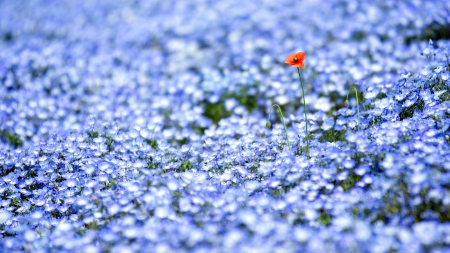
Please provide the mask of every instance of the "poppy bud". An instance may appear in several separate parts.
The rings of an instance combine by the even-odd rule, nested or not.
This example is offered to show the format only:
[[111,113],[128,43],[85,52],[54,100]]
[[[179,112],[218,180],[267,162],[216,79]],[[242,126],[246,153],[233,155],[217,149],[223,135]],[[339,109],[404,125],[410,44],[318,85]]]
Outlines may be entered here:
[[344,103],[346,107],[347,106],[349,105],[349,102],[347,98]]
[[266,127],[269,128],[271,128],[271,122],[269,121],[266,122]]

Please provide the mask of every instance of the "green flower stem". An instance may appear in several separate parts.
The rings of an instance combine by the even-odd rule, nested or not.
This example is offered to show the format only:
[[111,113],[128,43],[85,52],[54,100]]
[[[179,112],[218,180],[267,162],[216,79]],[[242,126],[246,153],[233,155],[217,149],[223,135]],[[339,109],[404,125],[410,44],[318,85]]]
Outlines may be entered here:
[[309,139],[308,122],[306,105],[304,88],[303,83],[302,77],[301,75],[300,68],[296,68],[298,69],[299,78],[302,90],[303,101],[304,107],[305,125],[306,136],[307,146],[307,154],[308,158],[310,158],[310,154]]
[[349,91],[347,95],[346,103],[348,106],[348,98],[350,93],[352,89],[355,91],[355,94],[357,106],[357,112],[358,116],[357,120],[358,126],[358,130],[360,130],[360,117],[359,102],[358,93],[356,87],[352,86]]
[[272,109],[276,106],[278,108],[281,118],[284,128],[284,133],[285,131],[286,138],[288,145],[289,151],[291,151],[291,147],[287,131],[286,125],[285,123],[283,114],[281,109],[279,105],[278,104],[273,104],[269,110],[268,118],[267,122],[268,124],[266,125],[270,126],[270,117]]

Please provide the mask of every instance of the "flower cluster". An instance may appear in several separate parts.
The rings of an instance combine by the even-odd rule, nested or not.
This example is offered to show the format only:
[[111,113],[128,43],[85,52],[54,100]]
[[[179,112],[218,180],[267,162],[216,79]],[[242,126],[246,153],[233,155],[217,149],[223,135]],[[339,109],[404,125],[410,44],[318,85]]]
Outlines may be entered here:
[[[450,79],[449,6],[447,1],[357,1],[331,0],[326,2],[285,0],[279,1],[146,1],[110,0],[49,3],[43,0],[18,2],[0,1],[0,185],[0,252],[329,252],[447,252],[450,248]],[[285,117],[271,119],[271,129],[266,128],[267,111],[274,103]],[[282,62],[300,68],[305,81],[305,94],[295,72]],[[356,97],[346,100],[350,88]]]

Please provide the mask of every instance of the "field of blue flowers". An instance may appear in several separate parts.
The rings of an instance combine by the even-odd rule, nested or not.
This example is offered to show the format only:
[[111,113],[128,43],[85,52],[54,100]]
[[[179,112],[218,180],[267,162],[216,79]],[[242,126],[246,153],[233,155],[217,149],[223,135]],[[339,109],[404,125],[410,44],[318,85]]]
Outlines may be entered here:
[[[342,0],[201,0],[179,1],[100,0],[96,1],[0,0],[0,252],[78,252],[82,253],[175,252],[433,252],[450,252],[450,2],[445,0],[384,0],[364,1]],[[302,73],[305,93],[303,97],[297,69],[283,63],[288,54],[306,52]],[[278,104],[285,119],[277,108],[268,116],[269,107]],[[309,134],[304,133],[308,122]]]

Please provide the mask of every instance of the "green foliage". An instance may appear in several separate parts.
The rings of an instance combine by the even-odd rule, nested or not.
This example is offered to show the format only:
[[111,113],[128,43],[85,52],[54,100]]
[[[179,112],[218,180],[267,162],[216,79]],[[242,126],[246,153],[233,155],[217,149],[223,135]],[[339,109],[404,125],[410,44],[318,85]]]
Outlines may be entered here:
[[151,162],[148,162],[147,165],[148,170],[149,169],[153,169],[157,168],[157,165]]
[[103,136],[106,140],[106,143],[108,151],[109,152],[113,151],[114,149],[115,140],[112,137],[108,135],[102,135],[102,138]]
[[386,209],[388,213],[392,215],[392,214],[396,214],[400,212],[401,208],[401,203],[398,201],[390,201],[392,202],[387,202],[386,205]]
[[39,182],[38,184],[35,180],[34,182],[26,187],[24,188],[31,190],[37,190],[41,188]]
[[85,228],[91,230],[98,230],[102,227],[99,226],[97,221],[95,219],[94,221],[85,225]]
[[408,107],[402,109],[400,113],[399,114],[400,120],[413,117],[415,111],[418,110],[422,111],[424,108],[425,104],[423,99],[421,98],[419,98],[414,104]]
[[116,186],[116,181],[117,183],[116,179],[109,179],[108,184],[107,182],[104,189],[111,189],[115,184]]
[[205,109],[203,115],[208,118],[212,120],[216,126],[221,119],[229,117],[233,115],[233,111],[227,111],[225,107],[225,99],[233,98],[237,100],[239,104],[243,106],[250,112],[254,111],[258,107],[257,102],[257,95],[251,95],[247,94],[247,89],[250,87],[246,87],[242,86],[239,93],[228,93],[222,94],[221,99],[216,103],[211,103],[205,99],[202,104]]
[[61,153],[58,154],[58,159],[65,160],[65,158],[63,154]]
[[184,172],[192,169],[193,167],[193,166],[190,161],[181,161],[181,164],[178,170],[178,172]]
[[246,91],[246,88],[242,87],[241,90],[242,91],[238,94],[231,94],[231,97],[236,99],[239,103],[239,104],[243,106],[250,112],[251,112],[257,108],[257,96],[253,95],[248,95]]
[[147,168],[150,169],[155,169],[159,166],[158,165],[154,160],[153,157],[149,157],[147,163]]
[[356,184],[356,183],[360,181],[362,177],[357,175],[352,171],[351,171],[347,179],[340,182],[339,185],[345,190],[343,191],[348,191],[354,188]]
[[15,207],[20,207],[20,200],[16,198],[12,198],[11,201],[11,205]]
[[[339,93],[335,91],[334,91],[327,94],[320,94],[327,97],[328,97],[332,103],[336,104],[335,105],[331,110],[327,112],[327,115],[331,117],[332,116],[332,112],[335,111],[339,110],[340,108],[348,106],[348,105],[345,104],[345,97],[341,97],[343,96]],[[364,103],[366,101],[364,97],[364,92],[360,91],[357,86],[352,86],[350,86],[349,89],[353,89],[353,87],[355,87],[357,90],[358,100],[360,105]],[[356,98],[356,92],[355,94],[355,100]]]
[[10,144],[15,148],[17,148],[23,146],[23,142],[19,135],[17,133],[9,131],[2,129],[4,130],[0,130],[0,139],[4,140]]
[[297,148],[296,152],[294,153],[297,155],[307,154],[307,149],[308,149],[306,145],[304,145],[300,148]]
[[51,214],[53,218],[57,218],[58,219],[62,217],[62,215],[59,211],[55,209],[56,210],[51,211]]
[[16,148],[19,147],[23,146],[23,142],[18,134],[10,132],[7,136],[7,141]]
[[375,98],[375,100],[379,100],[385,98],[387,98],[387,95],[384,93],[378,93],[378,94]]
[[[334,105],[327,113],[327,114],[329,117],[333,117],[332,113],[335,111],[336,111],[343,107],[345,107],[348,105],[345,105],[345,97],[343,98],[341,94],[335,91],[325,94],[320,94],[320,96],[325,96],[329,98],[332,105],[333,103]],[[358,95],[360,96],[359,92],[358,90]],[[298,109],[298,107],[295,108]]]
[[383,116],[379,115],[374,117],[373,118],[369,123],[369,127],[374,126],[372,125],[377,125],[382,121],[382,117]]
[[403,182],[405,190],[403,190],[403,194],[406,195],[405,199],[407,200],[413,197],[419,197],[422,199],[421,203],[413,208],[410,208],[410,213],[407,215],[413,216],[416,222],[422,221],[426,219],[424,216],[431,211],[434,212],[441,223],[450,222],[450,208],[448,205],[444,205],[442,200],[434,199],[428,197],[430,188],[422,189],[417,195],[413,196],[408,196],[412,194],[407,191],[406,184]]
[[58,176],[55,180],[56,182],[60,183],[66,180],[65,179],[65,178],[60,175],[58,175]]
[[323,142],[327,141],[328,142],[345,141],[345,130],[337,131],[333,128],[322,132],[322,136],[319,137],[319,142]]
[[317,218],[317,222],[322,225],[324,226],[328,226],[331,225],[332,218],[331,217],[327,212],[326,210],[321,210],[321,215]]
[[356,41],[360,41],[367,37],[367,34],[363,31],[355,31],[354,33],[353,31],[352,38],[352,39]]
[[434,41],[441,40],[446,40],[450,39],[450,27],[448,23],[446,23],[442,24],[437,22],[434,22],[426,26],[416,35],[410,36],[412,37],[408,37],[404,40],[407,46],[413,42],[420,41],[426,41],[430,39]]
[[405,134],[401,135],[400,138],[401,142],[411,141],[409,140],[411,140],[410,136],[409,136]]
[[430,115],[431,118],[435,121],[441,123],[442,121],[440,118],[435,115]]
[[3,35],[3,39],[5,42],[9,42],[13,40],[14,40],[14,36],[12,32],[8,31],[4,33]]
[[204,102],[205,111],[204,111],[203,115],[213,121],[213,123],[217,125],[220,120],[224,118],[230,117],[233,113],[229,111],[226,110],[224,103],[224,99],[221,99],[219,102],[215,103],[211,103],[207,101]]
[[281,197],[283,193],[281,189],[275,188],[267,192],[275,198],[279,198]]
[[164,116],[164,120],[165,124],[171,123],[170,122],[170,115],[172,114],[172,110],[170,109],[164,109],[162,112],[162,113]]
[[90,138],[97,138],[99,135],[100,134],[96,131],[88,131],[87,133]]
[[183,138],[181,139],[172,139],[168,140],[169,143],[174,144],[178,144],[180,146],[184,145],[189,143],[189,140],[187,138]]
[[[401,205],[399,201],[400,197],[398,193],[394,194],[393,193],[392,191],[388,191],[383,197],[383,202],[387,204],[385,205],[376,212],[376,215],[371,218],[371,224],[375,224],[379,222],[384,223],[388,222],[389,218],[392,214],[396,214],[400,211]],[[363,217],[366,218],[370,218],[370,210],[364,209],[363,213]],[[372,213],[373,215],[373,210]]]
[[145,139],[145,143],[147,143],[150,147],[151,145],[152,149],[157,150],[158,148],[158,144],[156,140]]
[[439,96],[439,99],[443,101],[441,102],[450,101],[450,94],[448,91],[449,91],[445,83],[445,81],[441,80],[438,79],[432,86],[434,92],[437,91],[446,91],[448,92],[445,92]]
[[80,237],[84,235],[86,231],[85,229],[78,229],[78,231],[77,229],[75,233],[79,236],[80,236]]
[[181,195],[180,191],[175,191],[172,193],[172,197],[177,200],[181,197]]
[[28,177],[29,177],[33,178],[37,176],[37,174],[35,170],[34,169],[30,169],[28,172]]

